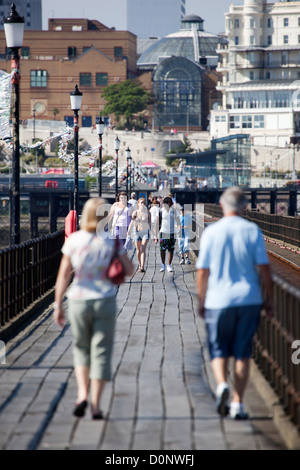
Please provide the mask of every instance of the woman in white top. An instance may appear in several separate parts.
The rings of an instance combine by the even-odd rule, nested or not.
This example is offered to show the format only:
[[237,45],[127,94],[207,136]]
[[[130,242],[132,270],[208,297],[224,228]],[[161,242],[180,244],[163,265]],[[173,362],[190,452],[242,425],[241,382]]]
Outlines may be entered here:
[[[78,417],[84,416],[87,405],[89,382],[91,382],[91,410],[93,419],[102,419],[103,415],[100,409],[100,399],[106,381],[111,379],[111,359],[114,335],[114,329],[116,310],[116,301],[117,288],[107,277],[107,271],[116,249],[116,244],[115,240],[108,238],[104,231],[96,232],[96,229],[100,227],[103,216],[97,216],[97,209],[107,201],[99,198],[92,198],[87,201],[84,207],[81,220],[81,230],[74,232],[66,241],[62,249],[63,256],[57,278],[55,290],[54,317],[55,322],[62,328],[65,324],[65,316],[62,304],[65,293],[74,272],[74,279],[67,293],[68,301],[68,315],[73,336],[73,355],[78,392],[73,414]],[[119,251],[119,256],[128,276],[133,272],[133,265],[127,256],[125,251],[122,247]]]
[[122,192],[117,196],[116,201],[112,206],[109,216],[109,220],[113,219],[112,225],[113,231],[115,238],[119,239],[123,247],[127,237],[127,232],[131,221],[131,217],[133,212],[133,208],[130,204],[129,206],[127,200],[127,194],[124,192]]
[[132,217],[132,221],[130,225],[128,230],[128,234],[130,234],[133,228],[135,231],[134,236],[135,244],[136,242],[137,256],[139,265],[138,272],[145,272],[145,252],[149,237],[149,214],[146,206],[146,202],[144,198],[139,198],[137,205],[137,210],[133,212]]
[[156,230],[158,225],[158,221],[159,215],[160,205],[156,197],[153,197],[152,202],[151,208],[149,209],[150,217],[151,236],[153,239],[156,235]]

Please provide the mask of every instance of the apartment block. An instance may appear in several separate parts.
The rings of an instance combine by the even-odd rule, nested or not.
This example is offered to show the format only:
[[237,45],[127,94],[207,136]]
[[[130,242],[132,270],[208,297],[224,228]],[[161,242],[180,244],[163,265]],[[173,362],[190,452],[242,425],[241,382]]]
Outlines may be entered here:
[[[71,122],[73,113],[70,107],[70,93],[77,83],[83,95],[82,108],[80,115],[80,126],[89,127],[95,123],[96,116],[100,113],[104,106],[104,101],[101,95],[104,87],[110,84],[121,82],[127,79],[136,77],[136,36],[126,31],[118,31],[109,28],[95,20],[79,19],[49,19],[47,31],[25,31],[21,56],[20,109],[20,120],[32,119],[34,108],[36,119],[54,119],[53,109],[58,109],[57,119]],[[10,52],[6,47],[4,32],[0,30],[0,68],[10,73]]]

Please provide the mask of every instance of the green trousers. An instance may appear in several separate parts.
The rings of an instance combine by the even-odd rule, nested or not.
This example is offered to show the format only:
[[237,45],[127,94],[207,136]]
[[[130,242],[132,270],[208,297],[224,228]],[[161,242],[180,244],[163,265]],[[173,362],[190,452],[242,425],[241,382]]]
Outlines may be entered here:
[[81,366],[86,366],[90,367],[90,379],[96,379],[111,380],[111,359],[113,347],[116,311],[116,301],[115,296],[103,299],[87,300],[68,299],[68,316],[73,336],[73,353],[74,367]]

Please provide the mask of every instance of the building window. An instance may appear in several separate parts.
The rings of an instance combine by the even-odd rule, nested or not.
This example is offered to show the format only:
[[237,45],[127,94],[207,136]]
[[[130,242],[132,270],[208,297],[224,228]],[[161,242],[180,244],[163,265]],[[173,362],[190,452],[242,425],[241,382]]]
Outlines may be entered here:
[[99,86],[103,86],[108,85],[108,74],[106,73],[96,73],[96,85]]
[[284,44],[288,44],[289,42],[289,36],[288,35],[284,35],[284,39],[283,37],[284,41]]
[[240,116],[230,116],[230,128],[232,129],[236,129],[240,128]]
[[71,59],[76,57],[77,52],[76,51],[76,47],[68,47],[68,57],[71,61]]
[[270,28],[273,26],[272,18],[268,18],[267,23],[267,27]]
[[254,128],[264,128],[264,115],[255,115],[254,118]]
[[266,72],[266,79],[271,79],[271,72]]
[[268,41],[268,45],[272,45],[272,36],[269,35],[267,39]]
[[285,18],[283,19],[284,23],[284,27],[288,27],[289,25],[289,18]]
[[28,47],[22,47],[21,53],[21,57],[24,58],[29,58],[30,54],[30,48]]
[[300,35],[298,35],[298,43],[300,43]]
[[254,42],[254,36],[252,36],[254,35],[250,36],[250,45],[254,45],[255,40]]
[[242,116],[242,127],[243,129],[248,128],[252,128],[252,116],[250,115],[245,115],[247,116]]
[[121,47],[114,47],[114,57],[118,57],[118,58],[123,56],[123,48]]
[[85,86],[91,86],[92,82],[92,74],[90,73],[80,73],[80,85]]
[[239,43],[239,37],[237,36],[235,36],[235,45],[238,45]]
[[235,29],[239,29],[239,19],[235,19],[234,26],[235,24],[234,28],[235,26]]
[[250,80],[254,80],[254,71],[250,71],[250,72],[249,76]]
[[283,53],[282,51],[281,60],[281,65],[287,65],[288,61],[288,56],[286,51],[284,51]]
[[251,18],[250,21],[250,28],[254,28],[255,26],[255,20]]
[[31,70],[30,75],[30,86],[33,87],[47,87],[47,71],[45,70]]
[[300,17],[298,17],[298,25],[300,28]]

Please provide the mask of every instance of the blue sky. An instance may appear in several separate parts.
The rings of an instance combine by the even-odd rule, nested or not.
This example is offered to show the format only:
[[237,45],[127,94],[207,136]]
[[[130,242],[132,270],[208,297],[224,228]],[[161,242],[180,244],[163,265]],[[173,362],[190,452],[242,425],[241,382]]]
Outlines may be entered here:
[[[56,18],[60,17],[67,18],[82,18],[95,19],[110,27],[114,26],[118,29],[126,29],[126,17],[125,12],[126,0],[50,0],[42,0],[43,22],[43,29],[48,29],[48,17]],[[204,27],[206,31],[214,33],[224,32],[224,13],[228,11],[231,3],[238,5],[243,4],[243,0],[186,0],[186,14],[196,13],[205,20]]]

